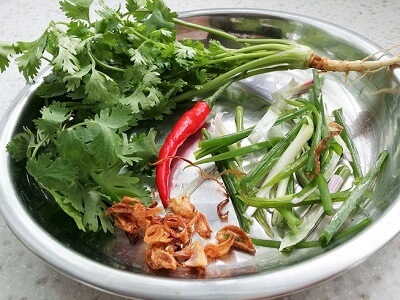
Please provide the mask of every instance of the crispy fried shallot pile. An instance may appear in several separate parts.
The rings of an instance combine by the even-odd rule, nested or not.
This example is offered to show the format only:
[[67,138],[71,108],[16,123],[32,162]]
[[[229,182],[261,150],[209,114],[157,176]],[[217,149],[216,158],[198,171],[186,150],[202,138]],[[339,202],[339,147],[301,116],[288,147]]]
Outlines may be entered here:
[[146,250],[146,262],[153,269],[167,269],[176,270],[179,266],[190,267],[202,270],[208,263],[208,258],[213,259],[219,258],[228,252],[232,247],[251,254],[255,254],[255,248],[247,234],[239,227],[232,225],[227,225],[217,232],[215,238],[217,243],[208,242],[205,246],[200,240],[193,240],[195,234],[206,240],[211,238],[212,231],[205,215],[198,211],[187,196],[171,199],[165,215],[161,217],[162,208],[153,205],[146,207],[137,199],[129,197],[124,197],[121,202],[115,204],[107,209],[107,216],[113,216],[115,225],[123,230],[132,241],[137,241],[142,238],[148,244]]

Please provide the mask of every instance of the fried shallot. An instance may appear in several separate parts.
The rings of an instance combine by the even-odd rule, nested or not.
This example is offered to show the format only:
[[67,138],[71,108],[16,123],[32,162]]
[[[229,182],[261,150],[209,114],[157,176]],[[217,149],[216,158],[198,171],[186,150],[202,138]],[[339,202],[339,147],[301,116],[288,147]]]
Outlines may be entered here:
[[192,241],[194,233],[204,239],[210,239],[212,231],[211,227],[205,215],[196,209],[194,205],[190,202],[188,195],[183,197],[171,199],[165,215],[160,216],[162,209],[153,205],[149,207],[144,206],[139,200],[129,197],[124,197],[120,203],[117,203],[107,209],[106,215],[114,218],[115,225],[122,229],[128,237],[133,236],[139,240],[139,237],[143,237],[143,241],[148,244],[146,250],[146,260],[151,269],[164,269],[175,270],[180,266],[188,267],[203,271],[208,263],[207,257],[214,259],[221,257],[229,251],[232,246],[253,254],[255,250],[250,240],[245,232],[238,227],[231,225],[226,226],[216,233],[216,238],[218,244],[209,243],[205,246],[199,241]]
[[221,243],[227,240],[232,236],[234,237],[234,241],[232,246],[239,249],[254,255],[255,251],[255,248],[251,240],[248,236],[246,232],[242,229],[236,226],[232,225],[227,225],[225,226],[216,233],[216,239]]

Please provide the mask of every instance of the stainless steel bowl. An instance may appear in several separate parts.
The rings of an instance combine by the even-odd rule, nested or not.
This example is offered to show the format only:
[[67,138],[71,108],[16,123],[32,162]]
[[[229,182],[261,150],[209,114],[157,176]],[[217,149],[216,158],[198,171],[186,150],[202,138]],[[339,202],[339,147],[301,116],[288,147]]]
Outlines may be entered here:
[[[328,108],[342,107],[360,153],[364,171],[368,169],[382,149],[388,149],[391,158],[382,172],[371,200],[362,208],[370,214],[374,221],[370,226],[353,238],[343,243],[336,243],[327,248],[300,250],[290,254],[283,254],[271,249],[260,249],[254,259],[238,258],[226,268],[214,265],[214,273],[202,278],[188,278],[189,274],[153,273],[145,268],[143,260],[121,235],[89,234],[76,230],[74,224],[49,202],[39,188],[29,180],[23,167],[11,160],[6,150],[6,145],[23,126],[29,126],[40,106],[34,95],[35,91],[49,70],[40,75],[35,82],[27,85],[9,109],[1,123],[0,150],[0,164],[3,168],[0,184],[0,206],[4,219],[15,234],[29,249],[51,266],[69,277],[96,288],[127,297],[166,299],[226,299],[243,299],[279,296],[302,289],[338,275],[359,263],[382,247],[400,231],[400,158],[400,96],[391,92],[400,87],[400,69],[394,69],[389,72],[385,70],[364,76],[353,74],[346,75],[326,74],[327,100]],[[322,21],[293,14],[273,11],[233,10],[207,10],[182,13],[181,17],[208,24],[238,34],[293,39],[314,49],[318,54],[339,59],[360,59],[380,51],[379,46],[348,30]],[[284,80],[292,76],[302,76],[307,73],[294,71],[269,74],[244,82],[249,89],[262,82]],[[213,37],[194,31],[182,33],[206,41]],[[256,101],[244,104],[247,110],[257,114]],[[226,99],[220,105],[221,109],[229,109],[233,104]],[[374,54],[374,58],[379,60],[379,54]],[[214,209],[204,205],[205,210]],[[355,214],[353,219],[357,220],[359,216]]]

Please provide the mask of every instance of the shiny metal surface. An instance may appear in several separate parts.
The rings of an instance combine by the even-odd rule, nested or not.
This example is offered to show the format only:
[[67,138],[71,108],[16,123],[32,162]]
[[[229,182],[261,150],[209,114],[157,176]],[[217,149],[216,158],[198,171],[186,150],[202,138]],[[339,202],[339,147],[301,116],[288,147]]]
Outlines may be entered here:
[[[364,171],[370,167],[381,149],[387,149],[392,156],[383,171],[372,199],[364,208],[375,219],[372,225],[352,239],[342,244],[335,244],[325,249],[301,250],[289,255],[269,249],[260,249],[254,258],[239,255],[230,258],[229,269],[219,264],[212,265],[203,279],[181,279],[194,276],[190,274],[153,273],[146,268],[142,256],[136,254],[142,250],[130,246],[122,235],[86,234],[75,230],[73,223],[45,198],[39,188],[29,181],[22,167],[10,160],[4,148],[15,133],[20,131],[23,125],[28,125],[40,107],[33,94],[41,82],[41,77],[22,91],[2,121],[0,143],[0,163],[3,167],[3,173],[0,179],[0,207],[5,220],[16,235],[26,246],[50,265],[66,275],[97,288],[128,297],[167,299],[225,299],[242,299],[277,296],[301,289],[340,274],[365,259],[384,245],[400,231],[400,182],[399,178],[400,110],[400,95],[389,92],[400,87],[400,69],[389,72],[384,71],[360,77],[356,74],[345,75],[327,74],[325,88],[326,100],[329,110],[342,106],[360,154]],[[319,54],[340,59],[359,59],[381,50],[379,46],[347,30],[321,21],[290,14],[270,11],[214,10],[190,12],[180,15],[220,28],[243,35],[257,35],[293,39],[310,46]],[[289,71],[264,75],[234,86],[215,110],[228,111],[233,110],[243,93],[252,100],[242,104],[250,117],[245,121],[254,123],[259,111],[267,102],[259,97],[268,98],[269,89],[276,84],[281,85],[292,77],[308,77],[310,72]],[[203,200],[220,193],[215,187],[207,186],[197,189],[193,199],[200,210],[206,211],[214,226],[218,226],[215,216],[215,202]],[[182,174],[177,164],[175,175],[180,184],[175,186],[174,193],[180,193],[190,182],[190,176]],[[211,38],[197,32],[187,32],[184,34],[204,39]],[[254,86],[268,87],[265,94]],[[169,125],[164,124],[159,129],[160,134]],[[194,141],[189,148],[195,145]]]

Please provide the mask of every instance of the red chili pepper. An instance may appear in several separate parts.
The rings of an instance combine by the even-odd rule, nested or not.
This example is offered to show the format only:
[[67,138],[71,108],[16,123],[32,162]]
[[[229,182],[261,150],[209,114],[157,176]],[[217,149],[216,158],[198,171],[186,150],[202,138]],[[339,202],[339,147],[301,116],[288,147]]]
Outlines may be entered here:
[[161,201],[164,207],[167,206],[170,198],[169,179],[171,162],[172,158],[176,153],[178,149],[186,140],[189,137],[198,131],[204,124],[211,111],[213,103],[225,90],[231,82],[230,81],[219,89],[211,96],[201,101],[197,101],[193,107],[184,113],[173,127],[160,150],[158,160],[159,162],[156,166],[156,172],[155,174],[157,187]]

